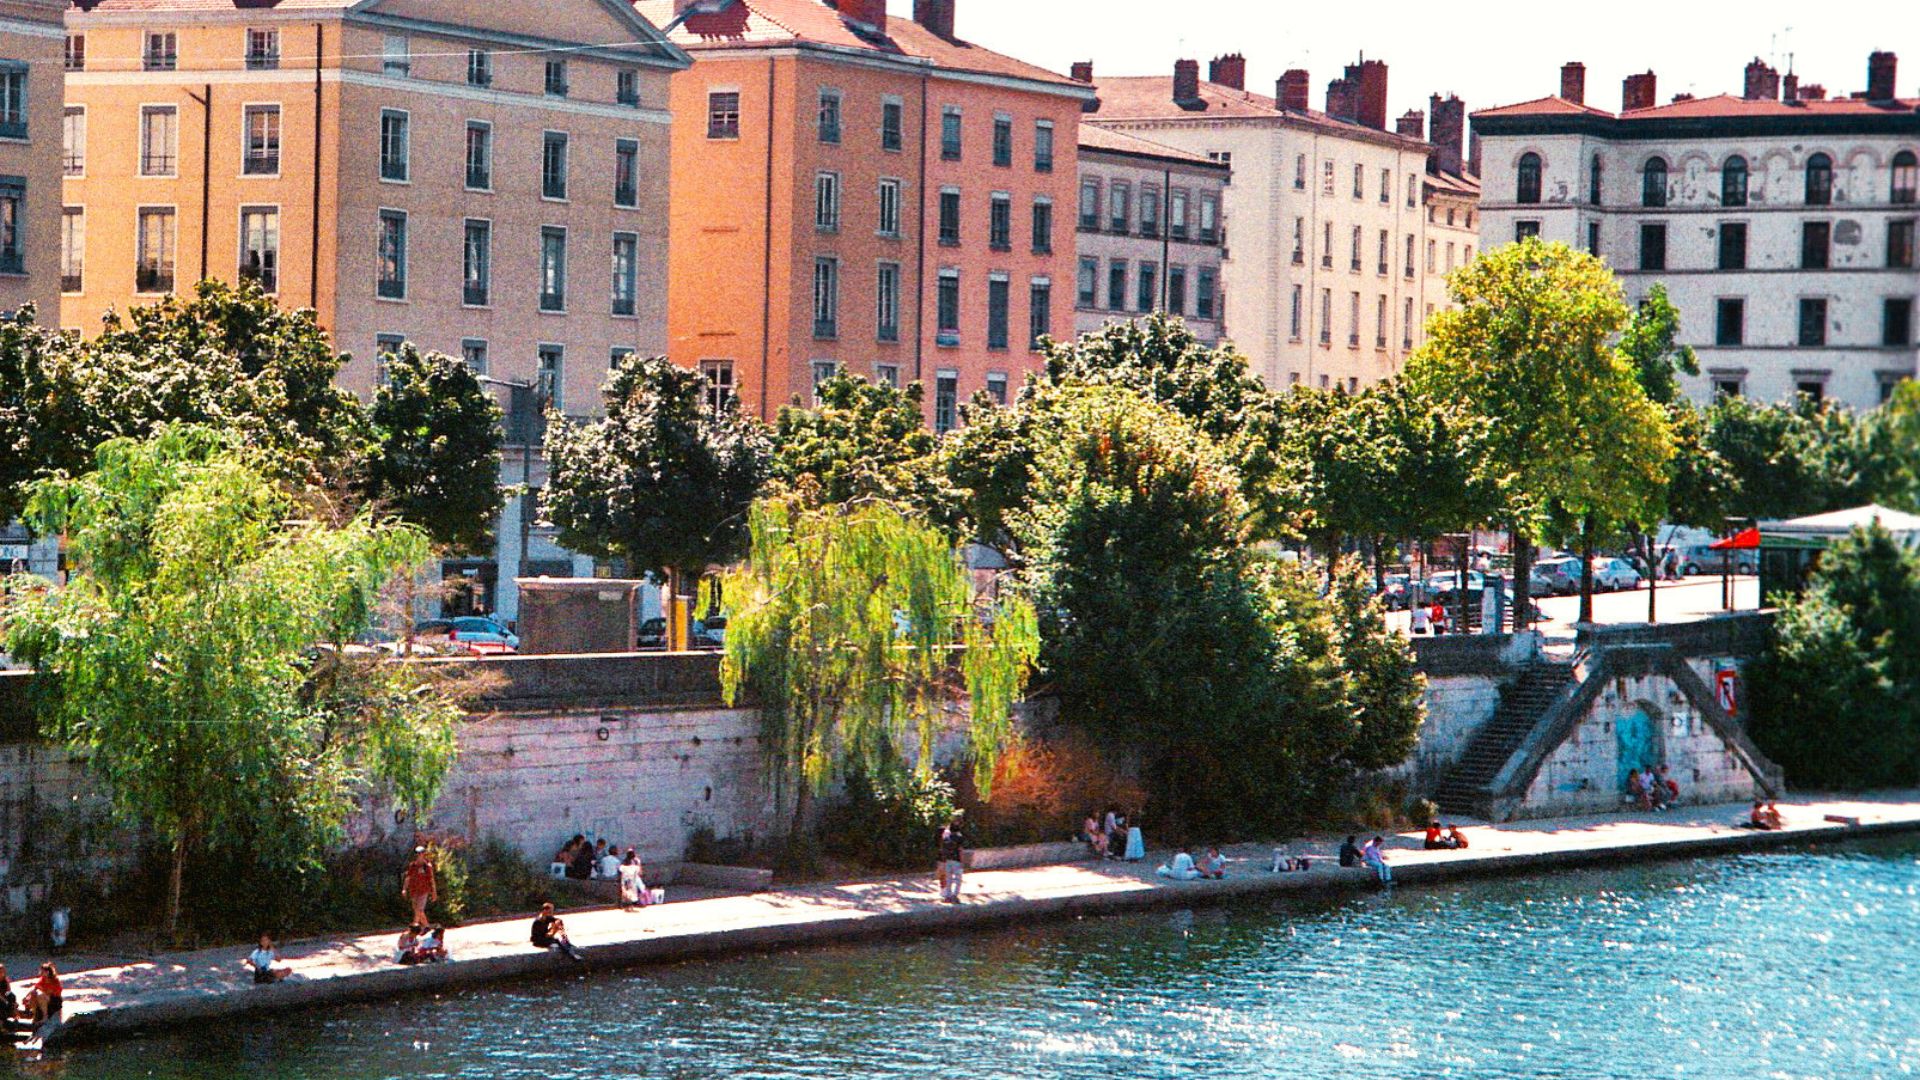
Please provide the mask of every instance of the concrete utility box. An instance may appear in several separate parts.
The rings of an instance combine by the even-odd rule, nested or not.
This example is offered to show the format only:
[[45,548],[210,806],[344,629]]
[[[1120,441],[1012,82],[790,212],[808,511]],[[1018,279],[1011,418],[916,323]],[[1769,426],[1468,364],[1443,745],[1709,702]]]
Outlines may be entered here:
[[647,584],[641,580],[584,578],[516,578],[521,603],[517,627],[521,654],[552,654],[630,652],[636,649],[643,591]]

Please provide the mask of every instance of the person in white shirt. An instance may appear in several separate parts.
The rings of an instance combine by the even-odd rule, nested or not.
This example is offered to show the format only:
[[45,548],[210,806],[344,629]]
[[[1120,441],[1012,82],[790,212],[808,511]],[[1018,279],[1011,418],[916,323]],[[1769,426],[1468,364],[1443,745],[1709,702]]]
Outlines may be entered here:
[[1425,605],[1413,604],[1410,608],[1410,630],[1413,635],[1422,636],[1429,635],[1432,628],[1432,620],[1430,611]]
[[596,861],[594,876],[599,879],[612,881],[618,880],[621,861],[618,850],[618,845],[610,844]]
[[1182,850],[1175,856],[1170,865],[1164,864],[1157,868],[1156,873],[1160,876],[1178,880],[1198,880],[1202,875],[1190,853]]
[[260,936],[258,948],[248,955],[246,962],[252,970],[254,984],[271,984],[287,978],[291,973],[291,967],[279,964],[271,935],[264,933]]

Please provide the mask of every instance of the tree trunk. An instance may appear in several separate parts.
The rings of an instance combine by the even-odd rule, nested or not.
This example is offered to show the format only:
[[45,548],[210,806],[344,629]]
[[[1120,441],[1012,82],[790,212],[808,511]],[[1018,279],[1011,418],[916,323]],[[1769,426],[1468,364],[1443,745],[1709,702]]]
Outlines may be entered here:
[[1469,579],[1471,560],[1470,545],[1471,533],[1462,533],[1458,564],[1458,577],[1456,583],[1456,595],[1458,614],[1456,633],[1470,633],[1469,620]]
[[184,828],[174,841],[169,875],[167,908],[165,925],[167,942],[171,944],[178,942],[178,926],[182,903],[184,869],[188,841]]
[[1642,539],[1647,561],[1648,573],[1648,607],[1647,620],[1649,624],[1657,622],[1656,594],[1658,587],[1661,562],[1657,559],[1655,547],[1656,535],[1643,533]]
[[1590,513],[1582,518],[1580,540],[1582,565],[1579,609],[1577,622],[1589,624],[1593,623],[1593,518]]
[[1531,605],[1530,576],[1532,553],[1530,540],[1521,529],[1516,526],[1512,533],[1513,565],[1513,583],[1511,591],[1512,613],[1511,622],[1514,632],[1519,633],[1528,627],[1528,612]]
[[795,789],[793,816],[790,825],[789,842],[796,841],[803,835],[813,799],[813,795],[810,784],[803,776],[798,779]]
[[1377,536],[1372,539],[1372,550],[1376,593],[1383,591],[1385,574],[1384,559],[1384,550],[1385,538]]

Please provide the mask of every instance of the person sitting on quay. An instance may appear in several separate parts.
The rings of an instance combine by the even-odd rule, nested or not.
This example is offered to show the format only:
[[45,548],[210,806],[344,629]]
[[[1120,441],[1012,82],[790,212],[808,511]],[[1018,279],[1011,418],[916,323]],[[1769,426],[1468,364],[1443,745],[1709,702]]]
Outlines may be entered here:
[[1174,857],[1170,864],[1163,864],[1156,869],[1156,874],[1174,880],[1188,881],[1200,879],[1203,875],[1190,853],[1182,849]]
[[1442,826],[1438,819],[1431,819],[1426,829],[1423,847],[1427,850],[1444,850],[1450,847],[1446,840]]
[[438,924],[428,924],[419,935],[415,950],[421,959],[417,962],[444,962],[449,956],[446,946],[446,930]]
[[276,983],[287,978],[293,972],[289,966],[279,964],[272,936],[268,933],[261,933],[258,947],[247,956],[246,962],[250,969],[254,984],[259,985]]
[[1636,769],[1629,771],[1627,782],[1627,793],[1638,809],[1645,811],[1653,809],[1652,794],[1640,771]]
[[1677,780],[1671,775],[1669,767],[1663,763],[1657,769],[1654,779],[1656,796],[1664,808],[1675,804],[1679,801],[1680,787]]
[[20,1015],[19,1001],[8,978],[4,963],[0,963],[0,1010],[4,1010],[3,1016],[10,1030],[19,1030],[16,1023]]
[[1090,813],[1083,822],[1081,839],[1088,844],[1090,852],[1094,857],[1104,859],[1108,857],[1108,837],[1096,815]]
[[1208,847],[1206,856],[1200,861],[1199,867],[1201,875],[1205,878],[1216,880],[1225,879],[1227,861],[1217,845]]
[[1383,846],[1384,842],[1382,836],[1375,836],[1361,851],[1363,862],[1374,870],[1383,884],[1391,884],[1392,880],[1391,872]]
[[1463,850],[1469,847],[1469,841],[1457,824],[1449,827],[1445,842],[1447,847],[1457,850]]
[[419,962],[418,953],[420,935],[424,928],[423,924],[415,922],[404,928],[396,940],[394,952],[394,963],[409,965]]
[[584,842],[584,837],[577,834],[569,840],[556,852],[551,861],[549,871],[551,876],[556,878],[566,876],[568,870],[572,864],[575,850],[578,844]]
[[1779,830],[1784,828],[1784,822],[1781,812],[1773,800],[1768,800],[1765,807],[1764,814],[1768,829]]
[[1356,836],[1349,834],[1338,850],[1338,861],[1340,866],[1347,868],[1357,867],[1363,864],[1363,854],[1356,842]]
[[561,951],[570,959],[577,962],[585,959],[584,954],[572,944],[563,921],[555,913],[553,903],[542,903],[539,913],[531,924],[530,942],[538,948]]
[[594,845],[581,836],[575,847],[573,857],[567,869],[567,876],[576,880],[591,880],[596,857]]
[[40,965],[39,974],[21,1002],[21,1016],[37,1028],[51,1019],[57,1019],[61,1016],[63,1005],[63,987],[53,962],[47,961]]
[[619,877],[619,868],[623,864],[618,844],[607,844],[597,856],[594,871],[594,878],[598,880],[617,881]]
[[634,848],[629,847],[617,870],[622,910],[632,911],[639,906],[649,905],[653,898],[644,880],[644,869],[642,861]]

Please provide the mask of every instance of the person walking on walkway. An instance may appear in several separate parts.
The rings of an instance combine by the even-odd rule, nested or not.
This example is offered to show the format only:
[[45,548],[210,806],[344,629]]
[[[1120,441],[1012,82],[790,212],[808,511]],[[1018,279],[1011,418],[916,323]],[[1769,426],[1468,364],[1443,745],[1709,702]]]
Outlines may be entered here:
[[960,817],[956,814],[942,831],[939,842],[939,870],[943,902],[956,904],[960,902],[964,866],[963,864],[965,840]]
[[426,846],[416,846],[413,858],[403,872],[402,894],[412,906],[414,924],[426,923],[426,906],[437,899],[437,882],[435,869]]

